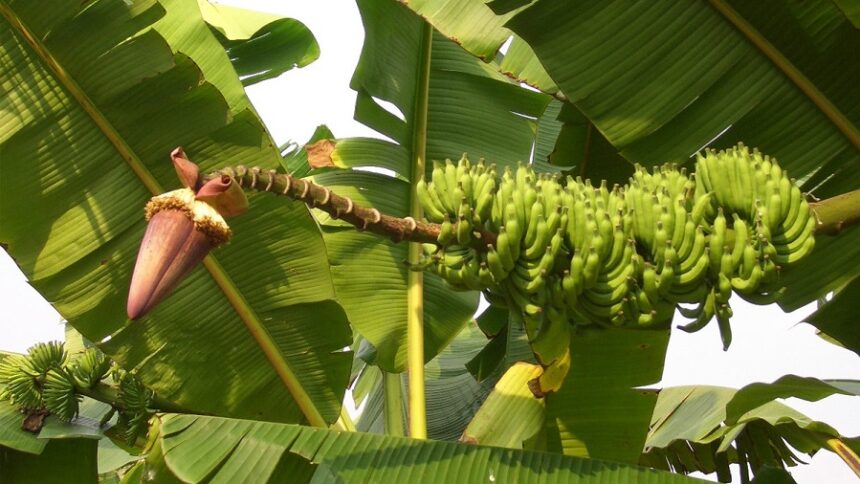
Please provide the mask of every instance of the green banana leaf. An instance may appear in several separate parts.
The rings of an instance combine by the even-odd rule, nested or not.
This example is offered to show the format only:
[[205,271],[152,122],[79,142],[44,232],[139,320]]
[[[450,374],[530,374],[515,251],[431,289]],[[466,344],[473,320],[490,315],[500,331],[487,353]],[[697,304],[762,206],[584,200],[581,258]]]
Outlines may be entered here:
[[557,446],[567,455],[596,458],[631,463],[637,462],[645,441],[658,393],[641,387],[658,383],[661,378],[670,331],[623,329],[614,330],[584,329],[571,334],[571,367],[559,392],[548,395],[546,401],[547,417],[553,427],[557,427],[558,436],[549,436],[550,448]]
[[11,483],[31,483],[58,484],[70,482],[98,482],[97,454],[98,442],[90,439],[59,439],[47,441],[42,451],[37,454],[27,453],[0,446],[0,481]]
[[860,355],[860,327],[857,323],[857,302],[860,297],[860,278],[855,278],[829,301],[820,306],[816,312],[808,316],[805,321],[811,324],[826,335],[835,340],[846,348]]
[[490,445],[518,449],[523,448],[523,442],[533,437],[543,426],[545,415],[544,400],[535,398],[528,386],[529,380],[539,377],[543,370],[540,366],[523,362],[519,362],[510,367],[498,381],[463,433],[462,441],[473,444]]
[[[440,0],[411,0],[403,2],[426,19],[444,35],[461,45],[467,51],[483,60],[502,59],[488,65],[504,75],[555,97],[540,118],[533,159],[535,170],[543,172],[558,172],[563,170],[597,181],[605,178],[611,183],[625,182],[634,169],[579,110],[572,105],[547,72],[528,43],[504,26],[524,5],[515,5],[510,8],[502,8],[476,0],[461,0],[453,3]],[[512,40],[504,53],[500,49],[508,39]]]
[[543,67],[531,48],[523,39],[511,33],[511,42],[499,66],[502,73],[546,93],[551,94],[559,98],[564,98],[558,87]]
[[31,433],[22,430],[22,425],[23,415],[10,404],[3,400],[0,404],[0,448],[10,449],[21,453],[36,454],[40,454],[44,451],[47,441],[38,439]]
[[[850,448],[857,448],[858,439],[842,437],[837,430],[827,424],[815,421],[775,400],[777,398],[796,397],[814,401],[833,394],[858,395],[858,382],[820,380],[789,375],[769,384],[755,383],[739,389],[710,386],[691,386],[664,388],[659,394],[641,464],[682,473],[697,471],[708,473],[716,472],[721,481],[727,482],[730,477],[728,466],[735,463],[750,467],[754,473],[766,466],[781,468],[794,466],[801,461],[792,449],[811,455],[822,449],[833,450],[827,440],[837,439]],[[852,459],[843,457],[850,467]]]
[[206,0],[198,0],[198,5],[205,21],[212,29],[219,41],[224,47],[243,85],[247,86],[276,77],[292,69],[307,66],[320,56],[320,48],[312,33],[304,24],[297,20],[231,6],[213,4]]
[[185,482],[213,481],[218,482],[282,482],[285,478],[292,482],[408,482],[535,482],[607,483],[611,482],[676,483],[701,481],[682,476],[626,465],[574,458],[554,454],[434,441],[425,441],[363,433],[346,433],[291,425],[216,418],[167,414],[156,417],[160,420],[148,472],[163,479],[165,474]]
[[[474,323],[470,321],[451,343],[432,360],[425,365],[425,389],[428,438],[436,440],[458,440],[480,406],[487,397],[500,373],[496,370],[491,378],[479,382],[470,374],[465,365],[471,359],[486,345],[487,339]],[[376,367],[367,365],[355,384],[355,388],[361,388],[361,392],[352,391],[358,405],[359,397],[368,399],[356,423],[356,429],[364,432],[387,433],[384,424],[383,406],[384,396],[382,382]],[[403,392],[409,387],[406,375],[400,375]]]
[[[433,37],[427,136],[427,160],[457,159],[464,151],[473,159],[483,158],[502,167],[529,160],[534,136],[534,119],[541,114],[549,100],[548,96],[521,88],[499,73],[497,68],[487,66],[468,55],[462,48],[437,33]],[[415,92],[418,58],[417,51],[421,19],[394,2],[371,2],[359,1],[366,32],[365,45],[350,86],[359,93],[356,108],[356,119],[392,139],[408,150],[411,145],[411,124],[415,113]],[[384,110],[374,99],[390,102],[401,112],[402,119]]]
[[[0,402],[0,482],[57,482],[61,479],[71,479],[64,482],[95,482],[95,469],[100,476],[115,474],[116,470],[138,459],[106,437],[106,432],[111,426],[101,427],[99,421],[108,409],[108,405],[85,397],[80,404],[80,414],[71,422],[61,422],[51,415],[46,418],[38,435],[21,429],[24,415],[6,401]],[[70,475],[79,477],[69,478],[65,470],[68,465]],[[41,469],[27,469],[34,466]],[[65,469],[61,474],[57,469]],[[69,455],[67,460],[62,455]]]
[[477,381],[482,381],[494,375],[504,373],[499,369],[508,353],[508,344],[509,336],[512,332],[509,328],[509,314],[507,309],[491,305],[475,320],[480,331],[491,340],[470,360],[464,364]]
[[573,104],[554,100],[540,119],[539,134],[536,141],[534,166],[537,171],[563,171],[568,174],[591,180],[596,187],[603,179],[610,185],[627,183],[634,170],[633,164],[627,162],[583,114]]
[[212,33],[210,26],[206,23],[200,10],[200,3],[187,0],[157,0],[166,11],[153,25],[160,35],[166,39],[174,54],[180,54],[190,57],[202,72],[204,78],[218,89],[234,112],[238,112],[244,109],[253,109],[233,66],[230,62],[225,62],[224,55],[220,54],[219,49],[223,52],[224,48]]
[[197,268],[171,297],[144,319],[128,322],[124,309],[128,282],[145,225],[141,208],[151,195],[179,186],[167,153],[180,144],[204,171],[236,162],[277,168],[280,156],[248,101],[224,51],[203,22],[194,1],[93,1],[53,0],[48,2],[0,1],[0,84],[3,88],[0,115],[0,199],[0,238],[30,281],[80,333],[138,376],[161,397],[196,412],[293,422],[307,419],[246,325],[262,327],[257,336],[272,343],[283,363],[274,363],[293,372],[293,390],[309,395],[323,421],[336,420],[350,369],[350,354],[339,351],[352,341],[344,311],[336,304],[322,238],[306,207],[263,195],[251,197],[251,212],[230,222],[235,235],[231,244],[209,256],[207,268]]
[[[343,169],[316,175],[317,181],[358,202],[367,202],[385,213],[403,216],[409,214],[408,180],[411,176],[412,145],[415,132],[417,85],[423,24],[420,18],[395,1],[360,1],[359,6],[366,32],[365,43],[350,86],[358,92],[355,116],[357,120],[392,139],[388,141],[360,138],[334,140],[331,152],[316,161]],[[521,88],[463,51],[458,45],[437,34],[432,39],[429,96],[427,112],[427,169],[433,169],[430,160],[458,159],[466,151],[473,160],[483,157],[502,166],[529,160],[535,133],[535,118],[542,113],[550,97]],[[406,245],[381,241],[377,236],[358,233],[337,221],[322,217],[337,295],[355,328],[377,349],[375,364],[390,372],[404,371],[406,358]],[[429,361],[448,344],[474,314],[478,300],[476,292],[452,292],[435,275],[426,274],[425,279],[425,360]],[[368,167],[383,168],[393,172],[393,176],[362,171]],[[382,107],[381,100],[390,103],[392,113]]]

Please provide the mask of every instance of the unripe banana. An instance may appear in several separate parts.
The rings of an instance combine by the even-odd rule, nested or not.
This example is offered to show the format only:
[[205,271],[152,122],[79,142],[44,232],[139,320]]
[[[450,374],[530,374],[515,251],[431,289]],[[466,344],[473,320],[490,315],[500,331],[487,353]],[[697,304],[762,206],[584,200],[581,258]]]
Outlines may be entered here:
[[500,283],[507,278],[509,271],[505,269],[500,256],[493,245],[487,245],[487,251],[485,254],[487,266],[490,272],[491,272],[496,283]]
[[432,222],[441,223],[444,219],[445,214],[444,207],[437,205],[431,196],[428,190],[427,185],[423,179],[418,182],[416,186],[416,192],[418,199],[424,210],[425,217]]
[[448,194],[448,199],[451,207],[456,209],[460,200],[456,193],[457,185],[457,169],[450,159],[446,159],[444,167],[444,176],[446,189],[444,193]]
[[473,221],[477,224],[482,224],[490,219],[493,206],[494,194],[493,187],[494,183],[488,183],[484,186],[490,187],[487,190],[479,194],[475,201],[474,216]]
[[446,214],[440,226],[440,232],[437,238],[439,245],[443,247],[446,247],[454,242],[457,236],[454,225],[450,220]]
[[704,219],[712,205],[712,192],[708,192],[697,196],[696,201],[691,212],[692,220],[695,224],[700,224]]
[[516,205],[512,200],[511,202],[506,203],[504,209],[504,222],[503,224],[506,228],[512,240],[516,241],[518,248],[522,238],[522,234],[524,221],[518,218],[518,213]]
[[740,265],[742,258],[744,249],[748,244],[748,230],[745,221],[736,214],[733,214],[733,227],[732,227],[734,239],[732,253],[732,272],[734,273],[736,268]]
[[434,161],[434,167],[432,171],[431,178],[433,187],[430,193],[434,192],[438,196],[439,202],[445,210],[445,212],[452,215],[456,213],[456,207],[449,193],[451,193],[456,185],[448,186],[445,171],[446,173],[445,165]]
[[526,247],[523,253],[523,256],[528,259],[533,259],[541,255],[547,246],[553,234],[550,231],[546,221],[541,214],[537,220],[535,233],[535,237],[531,244]]
[[512,244],[517,243],[509,238],[504,226],[503,225],[497,237],[496,248],[500,257],[504,269],[508,272],[514,268],[516,260],[518,259],[513,251]]
[[523,242],[523,246],[530,246],[534,244],[537,237],[538,223],[539,221],[544,219],[543,205],[540,200],[538,203],[533,203],[530,207],[529,214],[526,223],[526,230]]
[[471,240],[472,226],[471,221],[471,217],[464,215],[460,215],[457,225],[456,230],[456,238],[459,245],[466,246],[470,244]]

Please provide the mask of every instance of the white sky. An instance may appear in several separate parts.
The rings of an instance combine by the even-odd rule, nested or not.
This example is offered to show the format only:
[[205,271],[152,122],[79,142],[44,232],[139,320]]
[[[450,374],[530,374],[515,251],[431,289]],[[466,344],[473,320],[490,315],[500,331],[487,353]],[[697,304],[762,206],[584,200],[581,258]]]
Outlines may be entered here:
[[[777,307],[757,307],[735,300],[732,324],[734,339],[730,350],[723,353],[715,323],[692,335],[675,330],[669,348],[662,386],[705,384],[739,387],[757,381],[769,382],[789,373],[820,378],[860,379],[860,359],[853,353],[830,344],[816,336],[812,326],[795,323],[812,311],[811,307],[785,316]],[[322,52],[319,60],[305,68],[289,72],[279,78],[248,88],[249,95],[278,143],[292,140],[301,143],[308,139],[317,125],[326,123],[338,137],[380,136],[352,119],[355,95],[348,85],[359,56],[363,37],[363,28],[354,1],[330,0],[279,2],[275,0],[233,0],[225,3],[278,13],[304,22],[316,36]],[[0,350],[23,352],[35,342],[64,338],[61,317],[26,281],[24,276],[5,253],[0,249]],[[860,435],[860,413],[856,398],[835,396],[813,403],[792,399],[787,403],[810,417],[827,422],[848,436]],[[833,453],[822,451],[811,460],[811,465],[791,469],[792,474],[799,483],[856,483],[856,477]]]

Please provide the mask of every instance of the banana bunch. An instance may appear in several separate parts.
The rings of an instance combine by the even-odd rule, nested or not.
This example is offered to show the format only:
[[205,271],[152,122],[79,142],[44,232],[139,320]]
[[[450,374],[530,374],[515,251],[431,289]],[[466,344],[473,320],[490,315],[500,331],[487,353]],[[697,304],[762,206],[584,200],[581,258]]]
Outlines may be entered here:
[[43,382],[42,395],[46,408],[51,414],[64,421],[69,421],[77,415],[80,401],[82,397],[75,392],[75,388],[73,380],[70,374],[63,368],[52,368],[46,374]]
[[707,206],[702,208],[703,219],[701,225],[708,230],[708,247],[712,288],[695,310],[682,310],[682,315],[697,319],[681,329],[695,331],[706,325],[713,315],[717,316],[724,348],[731,343],[731,330],[729,320],[732,314],[728,299],[733,291],[743,298],[755,303],[772,302],[779,294],[779,272],[809,254],[813,250],[815,220],[804,196],[796,184],[774,159],[741,144],[729,150],[720,152],[710,151],[697,155],[696,168],[695,191],[698,202],[707,200]]
[[[49,403],[57,403],[57,408],[64,407],[64,403],[54,399],[46,403],[44,391],[49,374],[53,370],[62,369],[68,360],[68,355],[60,342],[38,343],[30,348],[27,355],[10,355],[0,363],[0,399],[8,400],[20,408],[30,410],[39,410],[43,408]],[[53,376],[49,385],[62,384]]]
[[[705,192],[697,195],[695,181],[690,179],[683,170],[679,171],[663,166],[651,174],[638,166],[626,194],[632,208],[635,238],[649,257],[641,274],[642,286],[638,301],[655,305],[659,308],[655,313],[660,321],[670,321],[676,307],[694,321],[682,328],[688,330],[700,329],[716,315],[722,329],[731,314],[728,299],[731,294],[730,286],[714,284],[720,274],[721,252],[712,249],[711,244],[722,245],[724,239],[714,239],[705,220],[712,207],[712,194]],[[685,308],[681,303],[698,303],[694,309]],[[719,215],[713,221],[718,224],[726,220]],[[725,344],[731,332],[722,331]]]
[[429,185],[422,178],[417,185],[417,195],[428,221],[442,224],[445,229],[439,243],[446,245],[456,240],[458,244],[465,246],[470,244],[474,228],[484,225],[489,219],[496,187],[496,173],[494,165],[486,166],[482,160],[473,166],[465,154],[456,165],[449,159],[443,163],[435,162]]
[[426,265],[457,290],[481,290],[491,286],[495,283],[486,261],[478,251],[473,248],[456,245],[451,245],[438,251],[434,251],[425,245]]
[[125,424],[127,441],[132,442],[146,431],[154,394],[133,375],[118,368],[98,348],[89,348],[81,354],[70,357],[61,342],[37,343],[24,355],[9,355],[0,362],[0,400],[7,400],[24,412],[47,412],[64,421],[71,421],[78,413],[82,392],[100,385],[107,378],[117,382],[117,401],[109,403],[115,408],[105,415],[105,421],[114,416],[114,411],[118,410],[121,423]]
[[149,409],[154,397],[154,392],[143,385],[132,373],[121,371],[114,378],[119,381],[118,397],[122,405],[119,411],[119,423],[125,426],[125,436],[127,445],[133,445],[138,438],[146,433],[148,426],[148,422],[152,414]]
[[572,216],[565,235],[565,242],[571,253],[568,263],[562,272],[562,288],[565,301],[574,321],[583,324],[623,325],[630,318],[636,318],[632,312],[624,309],[630,289],[630,278],[633,274],[630,218],[625,208],[626,203],[618,186],[609,191],[605,182],[595,189],[589,181],[567,177],[563,203]]
[[[741,294],[755,292],[758,280],[766,284],[773,281],[780,266],[793,264],[811,252],[814,246],[813,234],[815,223],[807,201],[796,184],[775,160],[743,145],[739,145],[728,151],[718,153],[711,150],[697,157],[696,194],[713,193],[711,206],[708,212],[710,222],[718,208],[723,208],[724,216],[729,217],[735,237],[733,249],[740,249],[741,253],[733,255],[733,269],[741,274],[737,285],[734,280],[732,286]],[[749,251],[745,261],[742,249],[749,244],[755,252]],[[762,270],[755,270],[754,258]]]
[[570,258],[565,241],[570,215],[563,203],[564,192],[558,178],[550,175],[537,176],[529,166],[520,164],[515,170],[507,169],[501,179],[492,214],[491,229],[497,229],[499,234],[495,246],[488,246],[488,258],[497,253],[502,264],[494,266],[493,274],[499,282],[499,292],[520,309],[527,335],[539,359],[547,366],[567,349],[558,345],[559,339],[566,342],[570,318],[561,291],[560,263]]
[[631,215],[634,243],[639,249],[639,254],[635,255],[635,287],[630,299],[640,312],[639,324],[643,326],[671,321],[675,305],[684,302],[692,302],[698,299],[707,267],[702,257],[705,250],[704,234],[696,223],[698,215],[691,203],[692,192],[694,185],[683,170],[679,171],[665,166],[651,174],[638,165],[624,193]]
[[[520,312],[533,350],[544,365],[565,359],[570,324],[641,327],[669,324],[676,308],[693,321],[682,328],[691,332],[702,328],[716,316],[725,347],[731,340],[729,299],[733,291],[757,303],[778,296],[778,272],[812,251],[815,222],[802,192],[774,160],[741,145],[726,152],[709,151],[697,158],[695,176],[667,165],[650,172],[638,166],[626,186],[592,185],[589,180],[536,174],[528,165],[506,168],[497,182],[494,167],[471,163],[464,157],[456,165],[450,161],[435,164],[431,181],[419,183],[418,195],[429,220],[442,223],[438,246],[426,246],[426,266],[458,289],[484,290],[492,300],[501,297]],[[474,244],[476,227],[497,233],[497,241],[481,249]]]
[[73,419],[77,413],[81,397],[76,390],[77,385],[89,388],[105,377],[110,367],[110,361],[99,351],[93,348],[76,358],[71,359],[61,342],[37,343],[29,349],[27,355],[13,355],[5,358],[0,366],[0,383],[2,390],[0,398],[7,399],[21,409],[36,411],[46,410],[60,419],[66,421]]

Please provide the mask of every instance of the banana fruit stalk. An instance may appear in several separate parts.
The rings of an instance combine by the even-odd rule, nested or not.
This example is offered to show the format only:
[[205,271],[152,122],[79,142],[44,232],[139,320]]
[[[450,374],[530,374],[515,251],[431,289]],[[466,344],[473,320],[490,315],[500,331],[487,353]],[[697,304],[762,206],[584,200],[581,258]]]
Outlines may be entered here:
[[[813,251],[815,221],[803,193],[776,160],[741,145],[727,151],[707,151],[697,156],[695,175],[667,165],[650,171],[638,166],[627,185],[610,187],[604,182],[595,187],[589,180],[535,173],[528,164],[505,169],[497,179],[496,166],[470,162],[465,155],[457,162],[435,163],[429,181],[420,181],[417,194],[429,221],[443,224],[437,247],[425,246],[427,267],[457,289],[485,291],[497,298],[500,294],[521,316],[533,350],[544,367],[563,364],[567,357],[567,337],[571,325],[597,325],[607,327],[661,327],[670,324],[676,309],[692,321],[681,328],[686,331],[698,331],[716,317],[725,348],[731,340],[729,299],[732,293],[756,303],[781,294],[778,274]],[[498,233],[498,240],[481,251],[469,247],[477,229]]]

